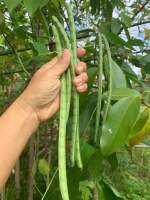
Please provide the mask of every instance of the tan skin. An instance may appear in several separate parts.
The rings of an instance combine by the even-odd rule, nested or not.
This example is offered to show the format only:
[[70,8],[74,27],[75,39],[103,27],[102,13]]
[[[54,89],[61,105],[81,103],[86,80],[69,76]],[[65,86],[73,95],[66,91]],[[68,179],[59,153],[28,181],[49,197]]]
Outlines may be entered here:
[[[5,112],[0,118],[0,190],[2,189],[6,182],[12,170],[24,147],[32,135],[37,129],[40,123],[49,119],[59,110],[60,95],[60,91],[61,87],[60,77],[65,71],[69,67],[71,54],[67,49],[63,51],[61,58],[55,58],[41,67],[34,75],[26,89],[23,92],[9,108]],[[88,78],[86,70],[86,64],[80,61],[76,67],[76,76],[73,81],[74,84],[78,92],[87,92],[87,84]],[[85,50],[80,47],[77,51],[78,56],[81,57],[85,55]]]

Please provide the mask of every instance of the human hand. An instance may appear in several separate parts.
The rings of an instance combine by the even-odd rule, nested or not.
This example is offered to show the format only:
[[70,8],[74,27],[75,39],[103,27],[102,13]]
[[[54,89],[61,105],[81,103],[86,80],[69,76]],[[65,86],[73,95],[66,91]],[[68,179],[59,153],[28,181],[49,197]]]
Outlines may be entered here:
[[[60,90],[61,86],[60,77],[65,71],[69,66],[70,62],[70,58],[71,56],[69,50],[65,49],[60,59],[56,57],[49,62],[44,65],[35,73],[26,89],[25,90],[19,98],[22,103],[23,101],[22,105],[28,106],[35,112],[37,116],[39,121],[41,122],[46,120],[53,116],[58,110],[59,109],[60,95]],[[83,62],[79,62],[77,66],[76,67],[76,76],[73,81],[74,84],[78,92],[85,92],[87,89],[87,84],[88,78],[86,70],[86,64]],[[78,48],[77,51],[78,56],[80,57],[85,55],[85,50],[81,48]]]

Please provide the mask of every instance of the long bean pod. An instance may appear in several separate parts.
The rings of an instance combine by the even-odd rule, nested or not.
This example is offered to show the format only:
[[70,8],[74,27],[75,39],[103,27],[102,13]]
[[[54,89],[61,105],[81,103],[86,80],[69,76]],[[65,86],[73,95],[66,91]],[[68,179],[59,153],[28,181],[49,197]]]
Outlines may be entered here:
[[[80,152],[80,148],[76,148],[77,146],[79,147],[79,140],[76,138],[79,138],[79,103],[79,95],[76,90],[74,87],[73,104],[73,119],[72,136],[72,146],[71,159],[73,167],[76,159],[78,167],[82,168],[81,162],[79,166],[79,162],[78,162],[81,157]],[[70,5],[71,4],[66,4],[66,7],[68,15],[69,22],[70,28],[70,36],[72,53],[73,59],[73,64],[74,70],[78,62],[77,53],[77,45],[76,32],[74,18],[72,9]]]
[[[67,120],[66,121],[67,113],[66,93],[66,77],[64,73],[61,78],[61,88],[60,107],[60,115],[59,130],[58,149],[58,159],[59,175],[59,179],[60,189],[62,197],[63,200],[69,200],[68,188],[67,183],[66,162],[66,126]],[[62,49],[59,34],[57,29],[53,24],[52,28],[55,39],[56,45],[56,49],[59,57],[60,56],[61,56]]]
[[109,72],[109,76],[108,85],[109,83],[108,88],[108,97],[106,107],[104,113],[103,119],[103,123],[105,122],[108,114],[109,108],[111,103],[112,87],[112,64],[111,53],[110,49],[109,44],[105,36],[102,34],[102,38],[103,37],[106,48],[108,58]]
[[[71,100],[71,77],[73,80],[74,74],[75,76],[75,71],[73,65],[73,59],[71,55],[71,65],[70,63],[71,69],[69,68],[67,72],[67,99],[68,117],[69,115],[70,106]],[[52,18],[55,24],[62,36],[64,40],[66,48],[70,50],[71,52],[71,46],[70,41],[66,32],[64,28],[58,19],[54,16]],[[71,71],[71,75],[70,73]]]
[[103,87],[102,83],[103,67],[103,50],[102,37],[100,33],[98,35],[98,44],[99,48],[98,63],[98,94],[97,103],[96,118],[95,133],[95,142],[97,145],[97,140],[99,143],[98,139],[99,141],[98,136],[98,134],[100,130],[99,131],[100,124],[99,126],[100,122],[100,115],[101,111],[102,95],[102,87]]

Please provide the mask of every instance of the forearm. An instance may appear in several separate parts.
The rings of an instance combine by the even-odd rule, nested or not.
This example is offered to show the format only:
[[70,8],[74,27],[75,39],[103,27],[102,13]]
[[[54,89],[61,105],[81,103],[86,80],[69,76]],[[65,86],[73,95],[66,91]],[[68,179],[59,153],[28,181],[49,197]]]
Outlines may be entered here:
[[0,118],[0,188],[1,190],[6,181],[11,171],[14,166],[16,161],[21,153],[25,145],[30,137],[36,130],[39,124],[39,122],[35,112],[29,107],[24,104],[25,103],[19,100],[21,99],[17,99]]

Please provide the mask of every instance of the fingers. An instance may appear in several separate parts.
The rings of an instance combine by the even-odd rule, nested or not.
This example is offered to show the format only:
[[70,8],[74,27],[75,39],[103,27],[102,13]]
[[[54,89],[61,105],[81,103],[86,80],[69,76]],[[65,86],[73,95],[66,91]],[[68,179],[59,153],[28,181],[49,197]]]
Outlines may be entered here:
[[71,54],[69,50],[67,49],[65,49],[62,54],[62,55],[51,69],[53,74],[56,74],[54,75],[58,76],[62,75],[69,66],[70,62]]
[[73,82],[74,82],[75,85],[78,92],[86,92],[88,88],[87,84],[88,78],[87,72],[85,71],[87,71],[87,67],[86,63],[82,62],[79,62],[76,68],[76,73],[78,76],[74,78]]
[[[62,67],[55,73],[59,72],[58,73],[60,76],[67,68],[70,63],[70,54],[69,50],[65,49],[63,53],[61,58],[58,61],[58,57],[53,58],[52,60],[44,65],[43,66],[41,69],[42,70],[48,70],[52,68],[53,67],[55,68],[56,63],[57,64],[61,64],[58,66]],[[78,56],[80,57],[84,56],[86,52],[85,49],[82,48],[78,48],[77,51]]]
[[88,76],[86,72],[83,73],[79,75],[80,76],[75,77],[73,81],[76,86],[78,86],[82,85],[82,84],[87,82],[88,80]]
[[79,62],[76,68],[76,74],[78,74],[78,75],[86,71],[87,70],[87,66],[86,63],[82,62]]
[[76,87],[77,91],[80,92],[86,92],[88,88],[87,84],[88,78],[88,76],[86,72],[84,72],[78,76],[74,78],[73,82]]
[[78,57],[81,57],[85,55],[86,54],[86,50],[83,48],[79,48],[78,47],[77,52]]
[[86,92],[88,88],[87,84],[83,84],[83,85],[77,87],[77,91],[81,93]]

